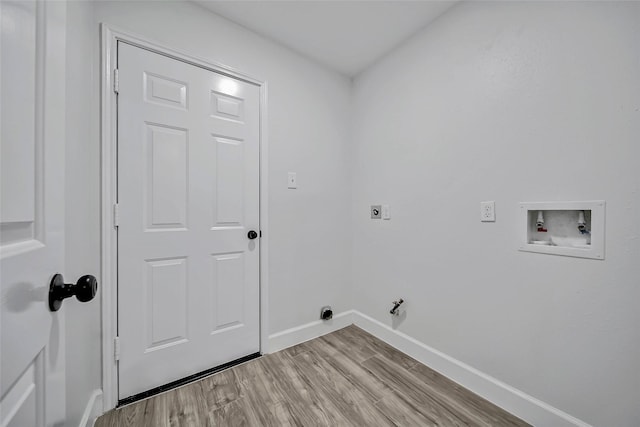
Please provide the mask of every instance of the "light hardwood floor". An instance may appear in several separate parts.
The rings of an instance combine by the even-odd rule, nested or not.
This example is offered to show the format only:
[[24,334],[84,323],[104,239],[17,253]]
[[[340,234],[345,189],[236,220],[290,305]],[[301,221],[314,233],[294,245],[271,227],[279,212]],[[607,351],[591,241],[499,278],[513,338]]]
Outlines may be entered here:
[[355,326],[349,327],[282,351],[259,358],[185,386],[107,413],[97,420],[96,427],[257,426],[526,426],[529,425],[379,340]]

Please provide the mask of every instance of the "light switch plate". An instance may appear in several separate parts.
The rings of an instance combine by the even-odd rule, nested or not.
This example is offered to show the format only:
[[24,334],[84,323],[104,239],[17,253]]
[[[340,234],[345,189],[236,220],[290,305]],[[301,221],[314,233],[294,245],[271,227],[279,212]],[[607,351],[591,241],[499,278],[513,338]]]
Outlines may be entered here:
[[370,208],[371,215],[371,219],[380,219],[381,217],[382,212],[381,211],[381,205],[371,205],[371,210]]
[[481,222],[495,222],[495,201],[485,201],[480,203],[481,218]]
[[289,172],[288,175],[288,188],[291,189],[296,189],[297,187],[297,174],[294,172]]

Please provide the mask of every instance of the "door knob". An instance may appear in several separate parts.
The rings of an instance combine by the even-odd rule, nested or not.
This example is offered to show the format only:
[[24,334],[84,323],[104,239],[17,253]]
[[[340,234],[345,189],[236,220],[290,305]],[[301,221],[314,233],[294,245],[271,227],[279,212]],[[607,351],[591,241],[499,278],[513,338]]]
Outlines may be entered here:
[[256,231],[252,230],[250,230],[247,235],[249,239],[251,239],[252,240],[257,238],[258,237],[258,233]]
[[98,283],[96,278],[91,275],[86,275],[81,277],[76,284],[66,284],[62,275],[60,274],[55,274],[50,282],[49,297],[49,307],[51,311],[58,311],[60,308],[64,299],[75,295],[80,302],[87,302],[92,300],[96,295]]

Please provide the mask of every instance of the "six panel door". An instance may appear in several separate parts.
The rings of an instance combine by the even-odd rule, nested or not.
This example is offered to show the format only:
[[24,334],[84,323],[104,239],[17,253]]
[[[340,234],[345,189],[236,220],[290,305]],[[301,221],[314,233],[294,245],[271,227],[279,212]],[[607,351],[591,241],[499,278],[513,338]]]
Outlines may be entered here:
[[119,399],[125,398],[259,351],[259,243],[247,237],[250,230],[259,230],[259,87],[255,85],[130,45],[118,42],[119,91],[118,98],[118,202],[119,208],[118,247],[118,332],[121,349],[119,365]]
[[40,427],[63,424],[65,420],[65,308],[53,314],[49,309],[47,299],[49,284],[53,274],[64,271],[65,208],[64,204],[65,168],[65,31],[66,2],[6,1],[0,2],[1,107],[0,176],[0,427]]

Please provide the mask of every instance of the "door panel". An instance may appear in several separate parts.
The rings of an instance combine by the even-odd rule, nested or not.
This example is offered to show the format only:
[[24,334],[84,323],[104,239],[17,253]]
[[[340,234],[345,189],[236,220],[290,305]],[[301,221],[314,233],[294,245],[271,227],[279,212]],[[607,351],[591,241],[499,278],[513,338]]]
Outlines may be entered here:
[[1,25],[0,50],[1,54],[0,160],[0,371],[0,426],[46,426],[65,420],[64,346],[64,311],[50,313],[47,303],[48,287],[53,274],[64,271],[64,189],[65,87],[59,83],[65,81],[65,26],[66,6],[65,2],[21,1],[1,1],[0,6]]
[[237,226],[241,225],[244,211],[244,166],[245,162],[244,147],[244,141],[233,140],[219,137],[214,137],[216,148],[216,164],[215,191],[216,195],[215,206],[215,219],[214,226],[226,226],[233,225]]
[[217,333],[235,327],[243,326],[243,320],[245,295],[243,296],[245,269],[243,253],[233,253],[213,256],[213,271],[212,275],[213,283],[213,299],[212,303],[214,319],[213,326],[211,333]]
[[10,427],[18,427],[42,425],[39,419],[44,414],[43,401],[42,397],[45,386],[42,365],[43,357],[41,352],[33,362],[27,366],[26,370],[15,382],[3,398],[0,404],[0,425]]
[[145,155],[149,162],[146,167],[148,174],[146,178],[147,182],[144,195],[148,221],[147,230],[175,228],[186,229],[187,207],[188,198],[187,187],[188,177],[187,172],[188,130],[146,123],[147,143]]
[[175,259],[147,260],[146,290],[148,300],[146,306],[149,343],[145,352],[181,343],[187,340],[187,315],[188,311],[187,302],[187,258],[173,258]]
[[118,200],[120,215],[118,231],[118,330],[121,346],[119,366],[119,399],[125,398],[259,351],[259,244],[247,238],[248,230],[259,230],[259,87],[149,51],[119,41],[118,48],[119,90],[118,99]]
[[3,246],[12,243],[34,239],[36,199],[35,195],[36,175],[34,158],[36,147],[35,129],[36,81],[36,59],[38,51],[36,35],[36,16],[40,8],[35,1],[21,3],[10,2],[0,5],[2,16],[7,18],[2,24],[2,144],[3,154],[10,153],[2,156],[0,202],[0,212],[2,220],[2,232],[0,236]]

